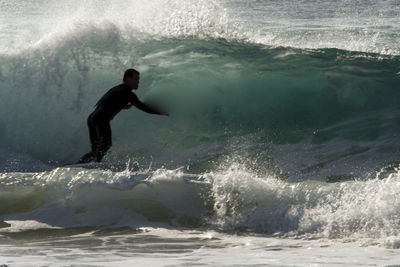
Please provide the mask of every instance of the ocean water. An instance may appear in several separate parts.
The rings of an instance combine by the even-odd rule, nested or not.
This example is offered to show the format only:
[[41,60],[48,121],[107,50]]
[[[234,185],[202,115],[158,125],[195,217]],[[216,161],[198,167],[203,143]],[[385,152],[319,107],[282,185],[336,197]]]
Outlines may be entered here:
[[[0,0],[0,265],[11,266],[365,266],[387,266],[400,264],[400,0],[292,0],[206,0],[202,1],[156,0],[85,0],[77,1],[31,0],[9,1]],[[91,169],[67,167],[90,149],[86,120],[98,99],[111,87],[121,82],[122,72],[131,66],[142,72],[138,96],[148,104],[170,111],[170,117],[148,115],[137,110],[122,111],[112,122],[113,146],[102,163]]]

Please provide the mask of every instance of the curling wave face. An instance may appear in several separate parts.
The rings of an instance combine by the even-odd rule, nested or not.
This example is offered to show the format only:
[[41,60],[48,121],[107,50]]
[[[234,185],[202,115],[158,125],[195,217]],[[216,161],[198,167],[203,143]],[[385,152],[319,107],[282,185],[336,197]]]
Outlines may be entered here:
[[[132,5],[120,10],[118,1],[87,1],[70,16],[62,16],[64,10],[73,10],[67,2],[45,4],[32,1],[50,12],[32,15],[33,36],[9,29],[8,45],[0,48],[0,193],[0,220],[12,223],[4,231],[19,231],[14,222],[33,220],[57,227],[132,225],[136,227],[153,224],[194,227],[214,227],[220,230],[243,231],[291,236],[340,238],[351,237],[375,238],[398,244],[390,237],[398,234],[398,185],[400,62],[398,47],[398,7],[387,0],[377,15],[373,4],[367,8],[337,2],[336,14],[326,1],[318,1],[327,13],[312,12],[312,8],[294,9],[285,1],[262,6],[262,1],[230,1],[229,5],[223,1],[131,1]],[[169,119],[155,117],[133,110],[121,112],[113,121],[113,147],[105,161],[119,164],[130,160],[138,162],[141,171],[126,170],[121,172],[56,167],[77,160],[89,147],[86,119],[93,106],[106,90],[120,82],[123,71],[132,66],[141,71],[139,97],[149,104],[170,111]],[[331,23],[313,18],[312,14],[331,15]],[[357,23],[349,18],[355,7],[360,9]],[[9,5],[9,14],[27,8]],[[279,20],[277,14],[286,14],[286,21]],[[298,31],[289,30],[300,21]]]
[[[180,39],[141,40],[135,37],[125,38],[112,28],[94,30],[90,29],[68,38],[54,47],[27,51],[17,55],[2,56],[1,104],[0,139],[5,150],[27,155],[43,162],[70,162],[88,150],[87,131],[85,121],[93,106],[105,90],[119,82],[121,72],[134,64],[141,72],[142,81],[139,96],[149,104],[170,111],[170,119],[149,116],[136,111],[122,112],[113,122],[114,144],[110,160],[125,160],[132,157],[147,164],[151,161],[175,163],[175,168],[186,164],[189,157],[203,160],[236,150],[263,153],[279,145],[278,154],[286,154],[300,145],[308,145],[309,163],[300,162],[304,169],[313,170],[317,167],[349,156],[386,151],[384,159],[377,157],[367,164],[372,168],[379,168],[382,163],[391,163],[395,158],[397,139],[399,106],[399,57],[352,52],[333,49],[313,50],[278,48],[220,39],[205,40],[188,38]],[[362,167],[365,157],[353,161],[352,167]],[[299,154],[298,160],[305,158]]]

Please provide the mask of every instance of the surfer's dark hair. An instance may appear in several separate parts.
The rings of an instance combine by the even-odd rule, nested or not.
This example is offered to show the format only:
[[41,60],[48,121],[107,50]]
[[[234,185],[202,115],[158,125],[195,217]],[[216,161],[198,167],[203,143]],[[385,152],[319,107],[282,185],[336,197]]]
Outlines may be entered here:
[[138,75],[140,74],[137,70],[133,69],[127,69],[124,74],[123,81],[126,81],[126,78],[130,77],[130,78],[134,76],[134,75]]

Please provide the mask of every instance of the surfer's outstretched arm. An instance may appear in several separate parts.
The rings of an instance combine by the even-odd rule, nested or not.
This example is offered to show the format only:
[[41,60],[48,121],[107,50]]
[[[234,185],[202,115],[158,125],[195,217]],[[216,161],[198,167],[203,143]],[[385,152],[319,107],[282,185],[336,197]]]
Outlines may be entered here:
[[132,94],[132,98],[131,103],[133,105],[137,108],[147,113],[153,114],[164,115],[168,115],[168,114],[164,112],[158,111],[148,106],[139,100],[137,96],[134,94]]

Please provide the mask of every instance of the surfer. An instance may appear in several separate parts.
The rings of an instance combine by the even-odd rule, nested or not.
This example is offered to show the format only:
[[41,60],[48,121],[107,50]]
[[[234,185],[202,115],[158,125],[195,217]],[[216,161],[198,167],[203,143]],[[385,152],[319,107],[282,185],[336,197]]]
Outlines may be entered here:
[[139,85],[140,73],[134,69],[129,69],[124,72],[123,83],[112,88],[99,100],[95,106],[95,110],[90,114],[87,120],[91,145],[91,151],[83,156],[78,163],[100,162],[112,144],[110,121],[123,109],[128,109],[134,106],[139,109],[150,114],[167,115],[166,113],[155,110],[142,102],[138,98],[132,91],[132,89],[137,90]]

